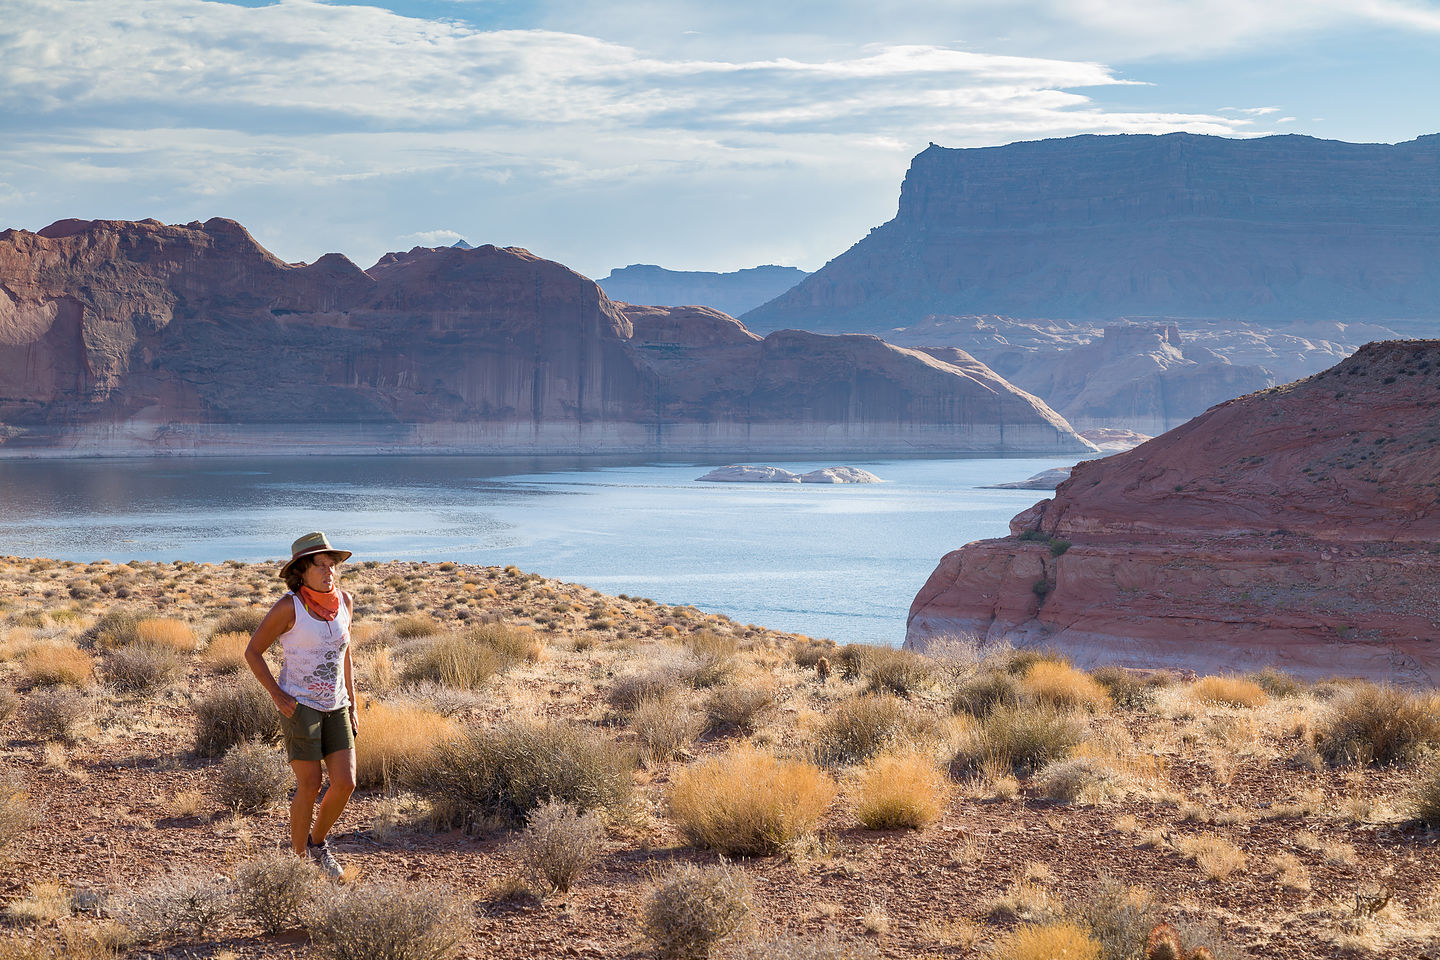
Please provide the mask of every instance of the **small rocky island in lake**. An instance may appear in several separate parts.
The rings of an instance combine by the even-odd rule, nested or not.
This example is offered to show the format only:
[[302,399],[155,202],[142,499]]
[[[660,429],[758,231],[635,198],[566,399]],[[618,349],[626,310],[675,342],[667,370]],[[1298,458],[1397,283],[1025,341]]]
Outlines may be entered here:
[[1072,467],[1067,466],[1048,469],[1032,476],[1022,481],[1016,481],[985,485],[981,489],[1031,489],[1054,490],[1070,476]]
[[706,482],[818,483],[840,484],[845,483],[874,483],[883,482],[880,478],[865,470],[847,466],[831,467],[799,474],[773,466],[729,465],[714,470],[696,480]]

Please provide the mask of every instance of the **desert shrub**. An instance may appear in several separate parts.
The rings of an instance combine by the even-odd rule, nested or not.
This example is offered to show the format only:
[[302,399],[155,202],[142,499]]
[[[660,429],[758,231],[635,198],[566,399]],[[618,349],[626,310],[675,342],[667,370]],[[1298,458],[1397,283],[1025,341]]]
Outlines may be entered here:
[[877,647],[868,644],[850,643],[837,648],[830,660],[839,671],[842,677],[847,680],[854,680],[863,677],[865,669]]
[[0,725],[5,722],[17,712],[20,700],[18,693],[9,684],[0,684]]
[[152,613],[133,608],[115,607],[105,612],[94,625],[81,636],[81,645],[105,648],[112,648],[132,644],[138,640],[138,623]]
[[107,682],[116,689],[128,692],[148,693],[159,689],[183,677],[187,671],[187,665],[182,655],[172,648],[141,643],[113,650],[103,660],[103,674]]
[[1237,677],[1221,676],[1207,676],[1201,678],[1194,683],[1190,691],[1191,697],[1199,702],[1221,704],[1229,706],[1253,708],[1265,702],[1268,698],[1264,689],[1253,681]]
[[828,659],[834,655],[836,651],[835,644],[831,641],[806,637],[795,641],[791,649],[791,656],[794,663],[799,667],[813,669],[819,660]]
[[1009,673],[1016,676],[1025,676],[1037,663],[1048,662],[1069,666],[1071,662],[1068,657],[1052,649],[1024,648],[1026,649],[1012,649],[1007,652],[1000,652],[996,658],[999,666]]
[[195,700],[193,708],[196,719],[196,753],[202,757],[219,756],[231,747],[253,739],[269,742],[282,736],[281,715],[270,697],[256,682],[242,682],[232,686],[223,686]]
[[1141,710],[1150,706],[1154,701],[1156,690],[1164,683],[1163,679],[1143,676],[1121,667],[1107,666],[1091,671],[1090,677],[1105,689],[1113,703],[1120,709],[1130,711]]
[[816,732],[813,747],[817,761],[824,765],[860,763],[897,744],[919,738],[924,732],[924,723],[896,697],[882,694],[853,697],[839,702]]
[[508,667],[507,658],[492,646],[475,642],[464,634],[444,634],[426,643],[408,659],[402,671],[402,683],[413,683],[429,681],[464,689],[475,689]]
[[620,713],[627,715],[643,702],[666,699],[677,695],[681,690],[689,685],[689,673],[685,667],[676,663],[666,663],[646,671],[619,677],[612,684],[606,696],[607,702]]
[[15,840],[25,835],[39,820],[39,815],[28,792],[24,788],[22,779],[14,773],[0,778],[0,864],[9,860],[10,847]]
[[1331,705],[1317,725],[1318,740],[1317,746],[1322,756],[1333,764],[1383,764],[1411,762],[1426,748],[1440,744],[1440,718],[1425,699],[1397,688],[1366,683],[1357,685]]
[[540,636],[528,627],[513,625],[499,622],[477,624],[465,630],[462,635],[471,642],[491,648],[499,654],[507,667],[523,662],[537,662],[544,657],[544,645]]
[[1070,904],[1066,912],[1068,916],[1084,925],[1099,944],[1101,960],[1145,960],[1145,949],[1150,932],[1160,921],[1159,911],[1149,896],[1142,890],[1130,887],[1103,873],[1087,897]]
[[450,893],[413,884],[381,883],[330,889],[311,915],[309,929],[320,955],[334,960],[444,960],[455,955],[466,937],[467,923],[463,910]]
[[1055,922],[1041,925],[1025,924],[1002,936],[995,945],[992,956],[997,960],[1101,960],[1101,946],[1082,926],[1071,922]]
[[[1412,785],[1407,798],[1408,815],[1430,827],[1440,827],[1440,762],[1432,761]],[[0,837],[1,845],[4,837]]]
[[419,768],[429,763],[442,743],[455,737],[458,730],[453,722],[435,711],[418,706],[372,702],[365,703],[360,709],[358,718],[362,734],[356,741],[356,765],[357,785],[364,787],[391,786],[398,780],[398,772],[403,767]]
[[740,868],[722,862],[709,868],[686,863],[672,868],[645,901],[641,921],[641,930],[654,943],[660,956],[669,960],[706,960],[721,942],[735,934],[750,917],[754,892],[748,879]]
[[671,759],[681,754],[691,745],[703,730],[705,719],[683,698],[672,696],[641,701],[630,713],[629,722],[638,739],[642,756],[648,761],[654,763]]
[[204,663],[216,673],[229,673],[238,672],[247,666],[244,657],[250,638],[250,634],[238,631],[217,632],[212,635],[203,655]]
[[41,739],[71,743],[77,739],[78,726],[90,710],[89,702],[83,694],[69,689],[50,689],[32,692],[28,697],[30,730]]
[[154,647],[164,647],[180,653],[193,653],[198,639],[188,623],[176,619],[152,617],[140,620],[136,627],[136,642]]
[[957,688],[952,700],[952,708],[955,713],[968,714],[977,718],[984,718],[998,708],[1018,706],[1023,698],[1020,681],[1008,672],[986,671],[961,683]]
[[200,940],[234,914],[235,906],[232,889],[224,879],[210,874],[193,873],[167,876],[152,886],[136,893],[120,912],[120,920],[144,943],[165,942],[186,934]]
[[41,931],[34,939],[0,940],[0,960],[118,960],[122,946],[128,945],[128,939],[122,928],[112,924],[106,928],[78,927],[68,926],[61,929]]
[[985,764],[1003,765],[1019,776],[1024,776],[1065,757],[1080,743],[1084,735],[1084,728],[1074,717],[1047,707],[1024,706],[998,709],[979,722],[967,743],[961,745],[952,764],[952,771],[959,773],[973,772]]
[[727,684],[713,688],[706,697],[703,706],[708,730],[713,732],[736,731],[747,735],[753,732],[778,703],[779,691],[774,682],[763,682]]
[[1248,675],[1244,678],[1260,686],[1269,696],[1281,699],[1291,698],[1299,695],[1304,689],[1304,683],[1297,678],[1273,667],[1267,667],[1262,670]]
[[603,850],[604,826],[595,811],[580,813],[572,805],[551,800],[532,810],[519,840],[520,858],[532,888],[541,893],[567,892],[576,879],[598,859]]
[[289,767],[279,751],[271,745],[250,741],[231,747],[224,755],[215,774],[215,786],[222,803],[239,813],[245,814],[263,811],[279,803],[288,796],[291,778]]
[[688,681],[693,688],[702,689],[714,687],[724,683],[734,671],[738,642],[733,636],[706,629],[697,631],[687,636],[682,643],[694,658],[693,668],[689,672]]
[[21,658],[21,670],[32,684],[43,686],[55,686],[66,685],[78,687],[89,687],[95,682],[94,662],[91,656],[73,645],[52,642],[39,644],[29,649]]
[[800,760],[782,760],[743,744],[722,755],[680,770],[673,779],[668,796],[670,813],[689,842],[730,855],[768,855],[776,852],[792,841],[810,832],[824,815],[836,793],[835,783],[818,768]]
[[832,930],[817,938],[787,935],[775,937],[746,937],[726,947],[723,954],[726,960],[879,960],[881,953],[876,945],[868,941],[842,937]]
[[389,624],[390,632],[400,639],[407,640],[431,636],[440,632],[441,627],[432,617],[426,614],[408,614],[397,618]]
[[1022,688],[1029,699],[1037,703],[1063,709],[1084,709],[1091,712],[1103,711],[1111,706],[1110,699],[1104,687],[1086,674],[1067,664],[1050,661],[1039,661],[1032,665],[1023,676]]
[[273,935],[302,925],[308,908],[320,892],[323,881],[312,864],[294,855],[288,850],[270,849],[240,863],[235,868],[235,896],[238,912],[259,924],[265,933]]
[[1127,787],[1112,765],[1099,758],[1091,756],[1071,756],[1045,764],[1035,776],[1035,781],[1047,799],[1060,803],[1099,802],[1125,793]]
[[568,722],[552,721],[539,724],[514,723],[473,731],[440,745],[431,760],[419,769],[406,764],[400,778],[410,789],[431,801],[445,820],[468,829],[496,820],[509,823],[521,823],[530,811],[549,799],[569,803],[582,811],[620,806],[630,795],[635,753],[590,728]]
[[234,633],[243,634],[248,639],[258,628],[268,612],[267,608],[260,606],[236,609],[225,612],[216,622],[211,632],[212,637]]
[[948,778],[930,758],[917,752],[895,755],[883,755],[873,759],[860,771],[855,793],[855,816],[866,828],[879,830],[925,827],[934,822],[944,813],[950,794]]
[[889,693],[904,697],[933,683],[935,676],[930,663],[926,658],[911,651],[886,647],[874,647],[867,656],[862,668],[867,690],[879,693]]

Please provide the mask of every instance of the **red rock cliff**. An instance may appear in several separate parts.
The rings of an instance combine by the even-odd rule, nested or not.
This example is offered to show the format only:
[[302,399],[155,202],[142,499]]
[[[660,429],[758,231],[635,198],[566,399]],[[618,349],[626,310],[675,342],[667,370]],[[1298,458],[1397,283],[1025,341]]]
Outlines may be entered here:
[[0,454],[270,451],[609,452],[1082,452],[1088,447],[1053,411],[986,371],[940,363],[872,338],[756,337],[731,317],[701,308],[635,308],[611,302],[590,279],[518,248],[422,249],[387,255],[366,272],[336,253],[309,264],[286,264],[259,246],[238,223],[216,219],[178,227],[157,222],[63,221],[36,233],[0,232]]
[[1126,453],[1079,464],[1052,498],[1015,517],[1009,538],[972,543],[945,556],[911,606],[907,644],[921,648],[935,635],[960,633],[1058,647],[1086,665],[1185,666],[1201,670],[1245,670],[1270,664],[1311,676],[1355,674],[1407,682],[1440,682],[1440,340],[1371,343],[1337,366],[1307,379],[1233,400]]

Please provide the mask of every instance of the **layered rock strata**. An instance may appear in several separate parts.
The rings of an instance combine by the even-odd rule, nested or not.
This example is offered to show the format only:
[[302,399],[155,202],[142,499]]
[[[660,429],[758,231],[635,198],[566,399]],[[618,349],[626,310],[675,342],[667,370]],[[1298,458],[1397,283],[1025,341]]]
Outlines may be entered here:
[[63,221],[38,232],[0,232],[0,455],[285,452],[650,453],[684,452],[807,453],[1062,453],[1093,450],[1057,414],[966,356],[948,363],[868,337],[827,337],[787,331],[762,339],[715,310],[631,307],[611,301],[591,280],[519,248],[423,248],[387,255],[367,271],[334,253],[311,264],[286,264],[262,248],[234,221],[217,219],[176,227],[153,222]]
[[809,275],[795,267],[765,265],[726,273],[702,271],[675,271],[652,265],[634,264],[616,269],[597,282],[611,299],[640,303],[677,306],[702,305],[733,315],[739,315],[760,305],[783,293]]
[[945,556],[911,605],[907,645],[920,649],[937,636],[959,634],[1062,649],[1083,665],[1172,666],[1206,671],[1247,670],[1272,665],[1306,676],[1357,675],[1409,683],[1440,682],[1440,341],[1373,342],[1337,366],[1304,380],[1231,401],[1126,453],[1079,463],[1054,495],[1011,520],[1011,537],[971,543]]

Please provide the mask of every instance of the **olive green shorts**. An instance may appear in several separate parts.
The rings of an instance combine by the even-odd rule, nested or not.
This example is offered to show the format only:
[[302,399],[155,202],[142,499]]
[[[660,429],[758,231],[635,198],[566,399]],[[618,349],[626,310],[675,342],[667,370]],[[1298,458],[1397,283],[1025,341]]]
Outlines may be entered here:
[[299,702],[292,718],[281,717],[288,759],[293,762],[298,760],[318,762],[336,752],[355,748],[355,739],[350,720],[348,705],[325,713]]

